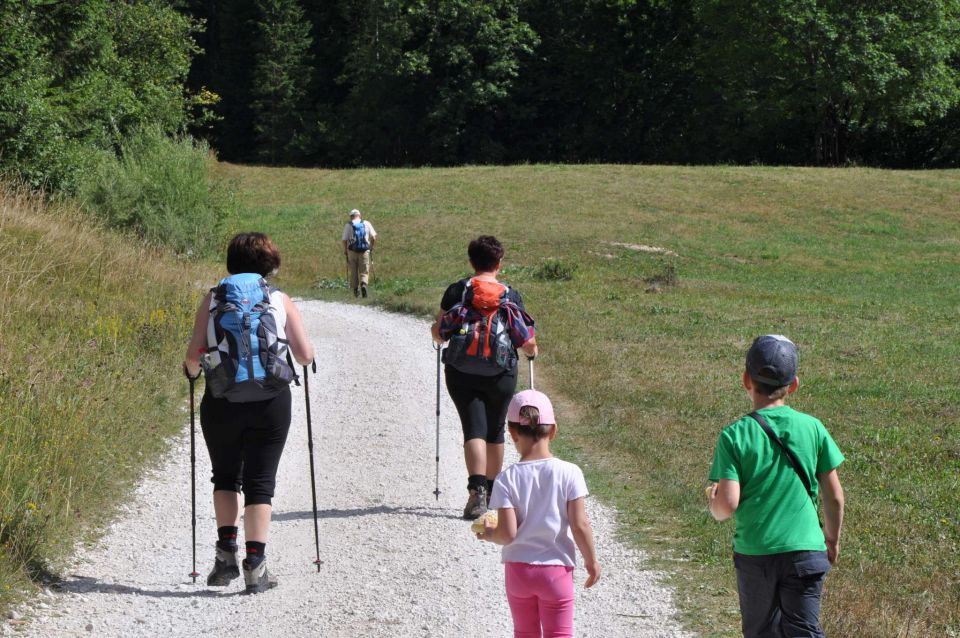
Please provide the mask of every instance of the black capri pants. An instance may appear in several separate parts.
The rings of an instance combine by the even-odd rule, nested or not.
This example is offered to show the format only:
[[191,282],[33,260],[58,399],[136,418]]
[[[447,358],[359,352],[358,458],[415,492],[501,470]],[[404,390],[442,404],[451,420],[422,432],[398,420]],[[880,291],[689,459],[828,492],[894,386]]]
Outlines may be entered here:
[[494,376],[486,376],[463,373],[448,365],[445,369],[445,379],[448,392],[456,407],[460,418],[465,442],[472,439],[480,438],[491,444],[504,444],[504,428],[508,407],[517,385],[517,374],[516,369]]
[[284,388],[280,395],[267,400],[241,403],[215,398],[205,392],[200,407],[201,427],[211,461],[214,490],[243,492],[246,506],[260,504],[271,504],[275,489],[277,471],[291,422],[291,394],[289,388]]

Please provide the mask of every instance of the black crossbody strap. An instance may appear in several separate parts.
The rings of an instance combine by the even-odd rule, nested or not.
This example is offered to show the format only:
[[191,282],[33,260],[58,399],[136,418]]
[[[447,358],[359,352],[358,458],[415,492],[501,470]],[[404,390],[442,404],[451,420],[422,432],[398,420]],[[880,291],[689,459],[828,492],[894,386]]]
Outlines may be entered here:
[[762,428],[768,436],[784,453],[792,467],[801,481],[808,495],[816,507],[816,499],[809,479],[803,470],[799,461],[794,453],[779,437],[773,430],[762,415],[755,411],[749,414]]

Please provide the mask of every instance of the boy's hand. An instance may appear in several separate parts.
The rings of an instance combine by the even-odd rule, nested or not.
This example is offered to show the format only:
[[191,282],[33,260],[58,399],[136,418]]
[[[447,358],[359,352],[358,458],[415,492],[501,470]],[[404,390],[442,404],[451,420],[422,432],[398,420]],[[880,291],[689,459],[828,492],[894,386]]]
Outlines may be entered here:
[[585,588],[589,588],[599,581],[601,572],[601,568],[598,562],[594,562],[586,565],[589,576],[584,585]]
[[835,564],[838,558],[840,551],[840,543],[839,539],[832,540],[830,539],[825,539],[826,544],[827,548],[827,555],[828,559],[831,564]]

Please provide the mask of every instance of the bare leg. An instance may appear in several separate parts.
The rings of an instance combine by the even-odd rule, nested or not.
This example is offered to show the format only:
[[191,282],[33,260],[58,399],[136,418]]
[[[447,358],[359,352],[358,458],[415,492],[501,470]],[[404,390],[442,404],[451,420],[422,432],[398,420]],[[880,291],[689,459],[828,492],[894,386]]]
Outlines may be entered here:
[[504,454],[504,444],[495,444],[487,443],[485,452],[486,454],[486,465],[485,469],[486,477],[490,480],[495,479],[502,469]]
[[[465,462],[468,475],[485,475],[487,471],[487,457],[488,445],[482,438],[475,438],[465,441],[464,446]],[[502,445],[501,448],[501,463],[502,461]]]
[[238,527],[239,523],[240,499],[240,493],[227,490],[215,490],[213,493],[213,501],[216,519],[218,528],[227,526]]
[[266,543],[268,539],[269,526],[271,521],[272,507],[270,504],[255,504],[244,507],[244,522],[245,540]]

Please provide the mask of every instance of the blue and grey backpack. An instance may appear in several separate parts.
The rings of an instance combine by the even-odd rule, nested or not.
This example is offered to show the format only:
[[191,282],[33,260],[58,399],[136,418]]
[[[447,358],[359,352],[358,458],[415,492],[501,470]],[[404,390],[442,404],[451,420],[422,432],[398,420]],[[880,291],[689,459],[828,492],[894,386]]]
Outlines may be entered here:
[[224,278],[212,291],[207,335],[207,347],[201,358],[208,391],[216,398],[225,398],[233,402],[248,402],[268,399],[277,396],[292,380],[299,385],[283,329],[277,320],[278,309],[270,302],[271,288],[258,273],[243,273]]
[[355,222],[351,222],[353,229],[353,242],[350,243],[349,248],[354,251],[359,252],[366,252],[369,248],[369,243],[367,239],[366,226],[363,221],[359,221]]

